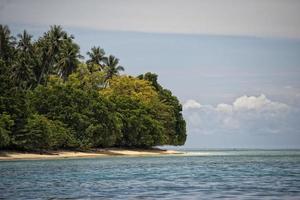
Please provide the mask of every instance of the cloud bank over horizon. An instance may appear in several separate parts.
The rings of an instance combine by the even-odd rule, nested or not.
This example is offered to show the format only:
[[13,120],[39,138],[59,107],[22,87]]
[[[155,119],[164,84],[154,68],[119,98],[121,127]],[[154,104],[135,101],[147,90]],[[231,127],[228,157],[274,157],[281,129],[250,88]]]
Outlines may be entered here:
[[256,96],[247,96],[245,95],[237,98],[230,104],[220,103],[215,106],[209,105],[202,105],[195,100],[188,100],[183,105],[183,113],[187,122],[188,132],[190,133],[190,137],[195,139],[196,135],[204,137],[208,135],[233,135],[237,136],[240,135],[246,138],[252,135],[268,136],[268,138],[272,138],[272,136],[277,135],[286,136],[290,134],[294,134],[299,135],[299,130],[300,126],[298,122],[300,115],[299,109],[283,103],[270,100],[263,94]]
[[72,0],[47,1],[43,0],[16,1],[0,1],[0,23],[9,24],[26,24],[38,26],[44,25],[59,24],[65,26],[87,28],[99,30],[128,31],[163,33],[198,34],[267,37],[295,38],[300,39],[300,1],[290,0],[230,0],[226,1],[220,0],[166,0],[162,1],[156,0],[147,1],[135,0],[129,0],[125,1],[121,0],[92,0],[88,1]]

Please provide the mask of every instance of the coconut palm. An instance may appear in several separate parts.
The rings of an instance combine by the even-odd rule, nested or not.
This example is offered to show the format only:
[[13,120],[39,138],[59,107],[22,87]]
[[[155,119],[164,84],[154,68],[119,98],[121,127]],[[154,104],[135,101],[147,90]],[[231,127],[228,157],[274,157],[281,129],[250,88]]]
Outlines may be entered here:
[[105,64],[104,63],[105,57],[105,53],[104,49],[103,49],[99,47],[94,47],[96,46],[92,47],[90,52],[87,52],[87,55],[91,58],[89,59],[88,59],[86,63],[89,65],[96,65],[98,66],[100,71],[104,69]]
[[32,51],[32,42],[31,44],[32,35],[29,35],[25,29],[22,34],[18,34],[17,37],[18,35],[19,40],[17,44],[18,49],[19,49],[24,52],[28,52],[31,53]]
[[78,58],[83,58],[79,53],[79,47],[77,44],[73,43],[71,38],[69,38],[64,44],[60,54],[60,58],[58,62],[58,72],[59,76],[66,80],[69,75],[75,70],[79,62]]
[[119,75],[120,70],[121,71],[124,71],[124,67],[119,65],[119,59],[112,55],[109,56],[109,57],[105,59],[106,68],[105,66],[106,78],[105,77],[106,82],[107,80],[112,78],[114,76]]
[[[62,30],[61,26],[59,26],[53,25],[55,26],[51,26],[50,31],[48,33],[48,40],[50,44],[49,49],[49,53],[55,56],[60,50],[62,46],[64,40],[68,38],[67,34],[66,32]],[[70,37],[73,38],[73,36]]]
[[18,61],[12,65],[12,71],[11,78],[14,82],[17,87],[23,89],[27,89],[31,87],[34,83],[35,80],[34,75],[32,68],[25,57],[18,56]]
[[12,65],[12,73],[11,78],[14,82],[17,87],[22,89],[26,89],[30,87],[35,83],[35,79],[33,71],[33,67],[35,63],[35,59],[33,53],[33,46],[31,41],[32,37],[31,35],[30,35],[24,30],[22,34],[18,34],[19,41],[18,39],[17,45],[16,58]]
[[50,30],[46,33],[44,35],[39,41],[41,50],[42,63],[42,67],[38,81],[38,83],[41,83],[42,79],[45,78],[47,79],[47,77],[51,71],[52,70],[54,69],[54,65],[57,60],[57,58],[62,47],[64,40],[68,38],[67,33],[59,26],[54,25],[50,27]]
[[7,61],[12,60],[13,54],[13,48],[15,44],[15,39],[14,37],[9,34],[11,34],[9,29],[7,25],[1,25],[0,23],[0,58],[1,58],[5,61]]

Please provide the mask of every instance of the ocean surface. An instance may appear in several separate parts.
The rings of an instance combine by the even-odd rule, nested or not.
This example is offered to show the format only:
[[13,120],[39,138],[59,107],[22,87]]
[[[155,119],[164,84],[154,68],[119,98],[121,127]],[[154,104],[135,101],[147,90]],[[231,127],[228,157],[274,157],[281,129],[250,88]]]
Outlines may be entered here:
[[99,158],[31,161],[0,161],[0,199],[128,199],[254,199],[300,199],[300,150],[203,150],[201,151],[190,151],[186,155],[145,157],[119,157]]

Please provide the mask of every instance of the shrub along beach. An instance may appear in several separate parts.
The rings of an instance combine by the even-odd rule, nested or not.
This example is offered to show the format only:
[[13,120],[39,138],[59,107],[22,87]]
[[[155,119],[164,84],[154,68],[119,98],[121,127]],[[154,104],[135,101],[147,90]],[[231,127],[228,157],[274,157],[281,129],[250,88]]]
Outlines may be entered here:
[[74,37],[66,32],[59,26],[53,26],[34,42],[32,36],[25,31],[16,37],[12,36],[8,27],[0,24],[0,149],[7,151],[26,151],[45,152],[56,150],[89,150],[97,148],[123,148],[148,149],[155,146],[164,145],[184,145],[186,138],[186,131],[185,122],[182,116],[182,108],[177,98],[168,90],[163,88],[157,81],[157,74],[147,73],[136,77],[118,74],[125,69],[119,65],[119,60],[112,55],[108,55],[99,47],[94,47],[87,53],[86,62],[80,54],[80,48],[74,41]]

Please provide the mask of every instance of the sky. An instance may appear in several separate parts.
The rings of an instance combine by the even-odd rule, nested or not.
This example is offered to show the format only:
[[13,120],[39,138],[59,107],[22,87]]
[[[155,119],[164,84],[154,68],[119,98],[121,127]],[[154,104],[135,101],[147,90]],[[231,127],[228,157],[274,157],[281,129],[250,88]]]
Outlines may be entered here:
[[68,32],[73,34],[77,43],[81,46],[81,54],[85,56],[87,51],[93,46],[101,46],[107,53],[117,56],[128,74],[136,75],[150,71],[158,74],[160,83],[165,87],[171,89],[183,105],[183,113],[187,123],[188,138],[184,148],[300,148],[300,6],[300,1],[296,0],[113,0],[84,1],[74,0],[48,0],[7,1],[0,0],[0,24],[7,24],[15,35],[26,28],[36,39],[53,24],[62,25]]

